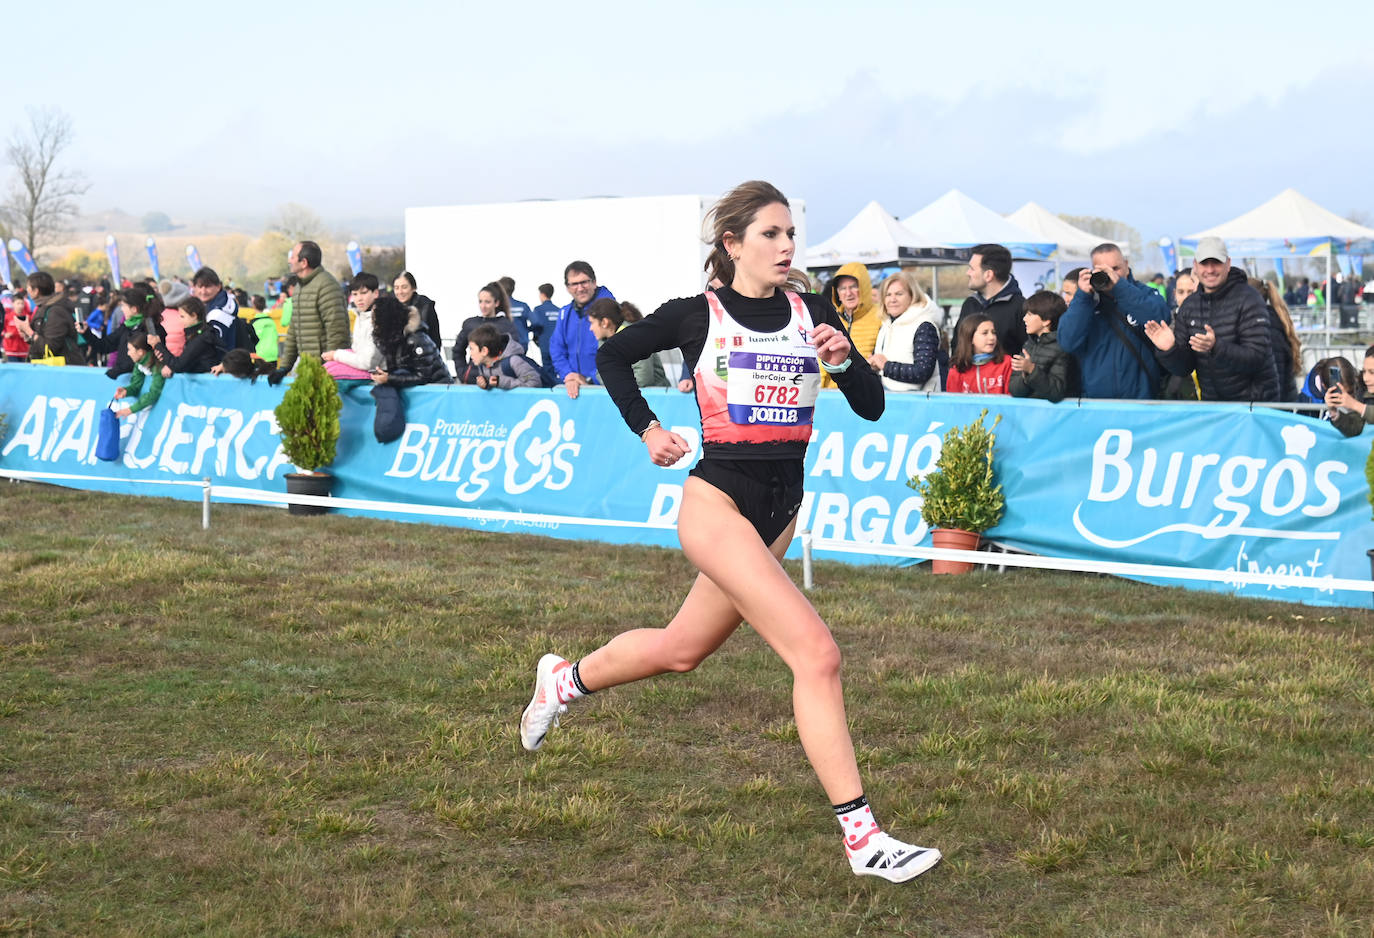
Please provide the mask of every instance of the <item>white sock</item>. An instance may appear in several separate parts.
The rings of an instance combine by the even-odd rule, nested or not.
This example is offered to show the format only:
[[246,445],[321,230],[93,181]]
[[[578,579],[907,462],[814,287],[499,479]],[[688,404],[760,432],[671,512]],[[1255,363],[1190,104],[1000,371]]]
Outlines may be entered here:
[[871,834],[881,830],[873,816],[865,796],[861,795],[858,799],[844,804],[834,806],[835,813],[844,833],[844,838],[847,849],[853,851],[862,849],[867,843]]
[[560,704],[566,704],[591,693],[581,682],[579,672],[580,661],[569,665],[565,663],[554,668],[557,699]]

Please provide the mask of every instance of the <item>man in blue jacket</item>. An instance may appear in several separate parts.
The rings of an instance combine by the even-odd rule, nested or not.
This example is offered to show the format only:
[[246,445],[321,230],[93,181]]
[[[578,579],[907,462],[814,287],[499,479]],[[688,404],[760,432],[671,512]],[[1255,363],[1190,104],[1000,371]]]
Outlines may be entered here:
[[[1079,362],[1084,397],[1115,399],[1151,399],[1159,396],[1160,367],[1155,357],[1153,344],[1144,334],[1145,323],[1152,321],[1168,324],[1170,320],[1167,303],[1158,291],[1135,281],[1118,245],[1105,242],[1091,251],[1091,266],[1080,271],[1078,290],[1058,324],[1059,345]],[[1091,284],[1095,274],[1099,279],[1099,290]]]
[[594,301],[601,298],[615,299],[608,289],[597,285],[595,272],[589,263],[579,260],[569,264],[565,270],[565,285],[574,301],[561,309],[550,343],[550,349],[558,380],[562,382],[570,398],[575,399],[582,386],[596,383],[596,356],[599,342],[591,329],[587,310]]

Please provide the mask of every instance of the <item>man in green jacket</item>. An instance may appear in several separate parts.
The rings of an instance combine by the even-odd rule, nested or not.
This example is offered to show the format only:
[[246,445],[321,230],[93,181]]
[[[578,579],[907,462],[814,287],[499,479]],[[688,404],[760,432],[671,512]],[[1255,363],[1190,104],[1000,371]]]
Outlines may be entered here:
[[318,244],[311,241],[302,241],[293,246],[288,257],[289,271],[299,279],[300,284],[294,295],[290,329],[282,339],[275,371],[268,378],[269,384],[276,385],[289,373],[300,356],[308,355],[319,358],[324,351],[351,347],[349,323],[342,289],[338,281],[321,266],[322,252]]

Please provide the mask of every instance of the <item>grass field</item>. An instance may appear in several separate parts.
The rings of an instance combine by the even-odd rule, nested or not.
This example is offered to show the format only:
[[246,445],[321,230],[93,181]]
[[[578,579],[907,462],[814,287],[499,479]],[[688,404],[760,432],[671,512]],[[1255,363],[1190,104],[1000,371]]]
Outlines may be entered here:
[[521,750],[515,726],[541,652],[585,653],[623,627],[662,623],[674,610],[692,575],[680,553],[334,517],[297,520],[277,510],[217,507],[211,532],[199,530],[199,505],[0,483],[0,933],[51,935],[525,935],[616,936],[1091,935],[1374,935],[1374,615],[1251,601],[1085,576],[1019,572],[937,578],[915,571],[819,564],[814,600],[844,650],[850,715],[871,802],[893,832],[945,851],[944,864],[904,887],[851,876],[842,858],[838,828],[796,742],[786,669],[747,628],[698,670],[600,694],[574,710],[537,755]]

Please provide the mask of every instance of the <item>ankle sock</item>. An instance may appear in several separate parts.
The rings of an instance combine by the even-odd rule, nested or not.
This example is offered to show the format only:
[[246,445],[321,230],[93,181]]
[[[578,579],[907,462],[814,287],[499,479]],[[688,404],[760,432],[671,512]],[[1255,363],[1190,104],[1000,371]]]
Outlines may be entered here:
[[561,705],[592,693],[581,682],[579,671],[580,661],[569,666],[563,666],[555,669],[557,699]]
[[851,850],[862,849],[871,834],[880,830],[879,826],[873,816],[865,796],[861,796],[850,802],[834,806],[835,813],[844,833],[845,846]]

